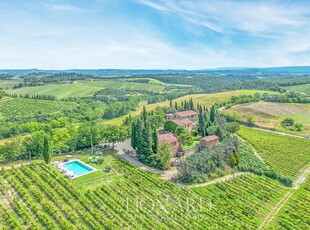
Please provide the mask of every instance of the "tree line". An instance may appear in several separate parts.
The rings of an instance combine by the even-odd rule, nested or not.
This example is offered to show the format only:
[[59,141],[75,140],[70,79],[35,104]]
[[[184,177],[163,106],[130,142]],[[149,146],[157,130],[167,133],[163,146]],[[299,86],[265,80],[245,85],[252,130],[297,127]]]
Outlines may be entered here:
[[[37,159],[43,157],[47,148],[52,155],[66,153],[86,148],[90,148],[92,144],[96,145],[100,143],[100,141],[104,141],[112,143],[112,150],[116,142],[124,141],[125,139],[129,137],[129,128],[126,126],[121,126],[113,125],[105,126],[93,122],[85,123],[78,127],[74,126],[71,126],[67,128],[54,129],[52,133],[47,133],[43,130],[37,131],[28,136],[16,138],[0,146],[0,162],[6,162],[24,159]],[[48,147],[45,146],[48,142]]]

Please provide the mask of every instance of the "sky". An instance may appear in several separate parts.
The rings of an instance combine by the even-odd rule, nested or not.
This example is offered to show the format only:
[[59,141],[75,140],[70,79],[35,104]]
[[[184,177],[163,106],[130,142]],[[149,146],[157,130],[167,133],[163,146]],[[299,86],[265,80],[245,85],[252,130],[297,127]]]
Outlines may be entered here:
[[298,1],[278,0],[261,1],[241,0],[237,1],[207,0],[56,0],[0,0],[0,69],[22,69],[27,68],[50,69],[158,69],[203,69],[225,67],[262,67],[310,65],[310,1]]

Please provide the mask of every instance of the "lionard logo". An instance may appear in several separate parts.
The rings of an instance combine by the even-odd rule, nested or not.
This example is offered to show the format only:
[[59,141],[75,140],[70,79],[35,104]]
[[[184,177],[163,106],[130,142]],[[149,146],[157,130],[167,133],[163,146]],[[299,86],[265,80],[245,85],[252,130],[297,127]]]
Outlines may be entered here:
[[192,198],[173,197],[166,195],[168,196],[158,198],[146,199],[141,198],[137,196],[136,198],[126,198],[126,204],[125,202],[127,212],[135,212],[156,213],[160,212],[162,213],[171,214],[176,212],[181,213],[184,215],[188,215],[200,213],[205,213],[211,210],[213,206],[212,202],[205,198],[198,197]]

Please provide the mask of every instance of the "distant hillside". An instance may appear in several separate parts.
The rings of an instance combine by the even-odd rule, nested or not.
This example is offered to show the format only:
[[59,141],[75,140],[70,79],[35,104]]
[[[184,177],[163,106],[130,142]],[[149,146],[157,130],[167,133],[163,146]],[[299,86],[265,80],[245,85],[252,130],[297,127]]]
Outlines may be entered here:
[[5,74],[22,75],[34,73],[73,73],[90,75],[113,76],[122,76],[141,75],[164,74],[178,74],[199,75],[203,74],[222,75],[233,75],[237,74],[244,75],[252,75],[256,76],[263,75],[306,75],[310,74],[310,66],[291,66],[289,67],[284,67],[262,68],[235,68],[231,67],[227,68],[207,69],[203,70],[150,70],[119,69],[79,69],[57,70],[51,70],[29,69],[14,69],[0,70],[0,74]]

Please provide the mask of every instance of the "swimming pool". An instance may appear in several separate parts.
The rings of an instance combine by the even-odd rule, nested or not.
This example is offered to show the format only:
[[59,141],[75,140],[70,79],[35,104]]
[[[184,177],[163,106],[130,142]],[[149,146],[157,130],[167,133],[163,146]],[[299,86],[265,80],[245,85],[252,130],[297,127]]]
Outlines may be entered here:
[[95,171],[95,169],[79,161],[75,160],[65,164],[63,164],[64,167],[71,171],[78,176],[79,176],[90,173],[91,172]]

